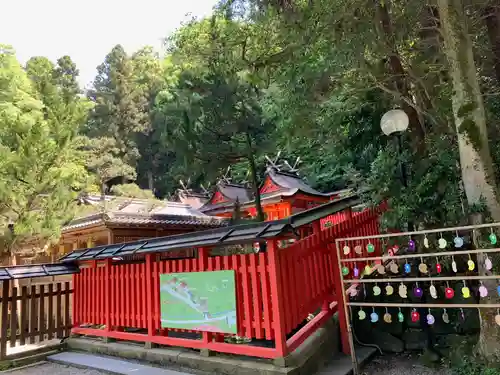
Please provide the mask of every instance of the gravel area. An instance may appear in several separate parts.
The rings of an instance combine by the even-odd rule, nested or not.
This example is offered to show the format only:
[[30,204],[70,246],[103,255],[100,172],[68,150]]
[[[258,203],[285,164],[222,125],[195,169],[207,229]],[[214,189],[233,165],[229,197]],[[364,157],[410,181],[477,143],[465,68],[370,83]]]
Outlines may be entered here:
[[9,375],[105,375],[104,373],[99,371],[87,369],[81,369],[58,364],[52,363],[45,363],[37,365],[28,367],[15,370],[8,372]]
[[451,370],[444,368],[431,368],[423,365],[416,355],[399,355],[397,356],[390,356],[378,357],[373,360],[362,370],[362,374],[367,375],[442,375],[451,375]]

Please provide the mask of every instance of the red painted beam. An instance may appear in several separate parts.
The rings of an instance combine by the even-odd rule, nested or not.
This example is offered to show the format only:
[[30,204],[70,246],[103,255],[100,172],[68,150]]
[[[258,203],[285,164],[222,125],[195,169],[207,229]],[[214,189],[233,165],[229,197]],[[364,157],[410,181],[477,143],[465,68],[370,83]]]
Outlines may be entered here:
[[309,322],[290,338],[286,342],[288,348],[288,352],[290,353],[299,347],[310,335],[324,324],[327,320],[333,316],[337,309],[337,302],[330,304],[330,306],[334,305],[332,309],[332,307],[328,310],[321,311],[318,315]]
[[273,348],[258,347],[238,344],[231,344],[220,342],[210,342],[206,343],[201,340],[197,340],[159,336],[150,336],[142,334],[113,331],[107,331],[98,329],[84,328],[73,328],[71,333],[75,334],[113,338],[119,340],[142,342],[151,342],[156,344],[197,349],[207,349],[218,352],[249,356],[272,359],[279,357],[277,350]]

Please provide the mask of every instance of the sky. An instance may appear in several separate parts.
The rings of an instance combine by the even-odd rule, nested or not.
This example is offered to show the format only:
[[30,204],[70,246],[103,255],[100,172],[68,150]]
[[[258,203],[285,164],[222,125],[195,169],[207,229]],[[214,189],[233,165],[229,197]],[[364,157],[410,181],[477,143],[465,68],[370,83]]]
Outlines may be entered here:
[[108,52],[117,44],[122,44],[126,51],[130,53],[146,45],[150,45],[160,52],[162,51],[162,40],[192,16],[200,17],[209,15],[217,0],[19,0],[2,2],[2,16],[0,24],[0,44],[12,45],[16,51],[18,59],[23,65],[31,56],[45,56],[54,61],[64,55],[70,55],[80,71],[80,84],[87,87],[96,74],[96,67],[101,63]]

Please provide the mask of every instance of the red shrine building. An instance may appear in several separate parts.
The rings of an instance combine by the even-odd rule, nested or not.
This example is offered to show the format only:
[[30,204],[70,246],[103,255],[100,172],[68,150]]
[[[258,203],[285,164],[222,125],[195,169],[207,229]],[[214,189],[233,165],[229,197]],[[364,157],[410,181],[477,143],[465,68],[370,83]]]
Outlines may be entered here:
[[[264,180],[259,189],[261,202],[265,216],[266,221],[286,218],[295,213],[341,198],[350,192],[348,190],[326,193],[322,193],[314,189],[303,180],[296,172],[284,171],[273,165],[267,168]],[[206,215],[230,218],[233,214],[236,201],[240,204],[241,213],[243,218],[255,217],[257,213],[253,196],[251,189],[247,185],[233,183],[223,179],[217,183],[216,188],[206,203],[198,209]]]

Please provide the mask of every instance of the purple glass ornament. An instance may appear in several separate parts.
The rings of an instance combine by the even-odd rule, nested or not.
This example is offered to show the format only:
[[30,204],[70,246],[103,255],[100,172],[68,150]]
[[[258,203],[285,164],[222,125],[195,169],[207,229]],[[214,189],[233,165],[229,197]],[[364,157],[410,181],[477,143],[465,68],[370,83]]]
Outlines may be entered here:
[[414,293],[415,297],[419,297],[418,298],[422,297],[423,293],[423,292],[422,288],[418,287],[417,287],[415,288],[414,289]]
[[354,277],[359,277],[359,270],[356,265],[353,270],[354,274]]
[[411,251],[415,251],[415,243],[414,241],[410,239],[408,243],[408,250]]

